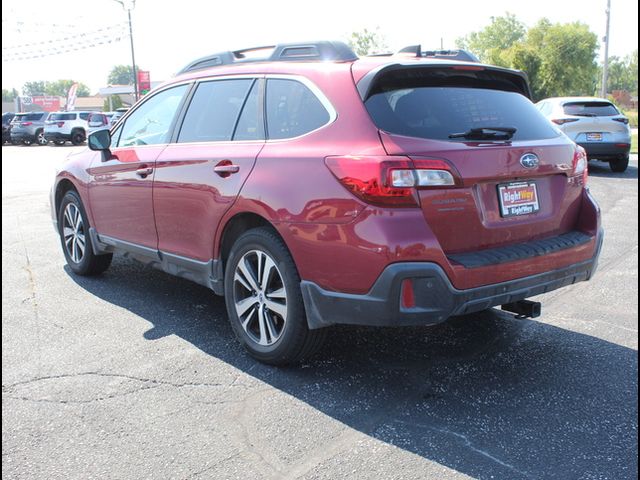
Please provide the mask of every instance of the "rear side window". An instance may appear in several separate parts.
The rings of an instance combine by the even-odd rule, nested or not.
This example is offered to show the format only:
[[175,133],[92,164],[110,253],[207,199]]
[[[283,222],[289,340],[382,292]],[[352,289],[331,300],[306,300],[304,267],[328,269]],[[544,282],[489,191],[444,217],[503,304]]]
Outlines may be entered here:
[[602,102],[594,101],[592,102],[573,102],[564,104],[564,113],[567,115],[592,117],[597,116],[612,116],[619,115],[619,112],[615,106],[608,102]]
[[449,74],[439,71],[435,71],[394,77],[383,79],[364,104],[378,128],[396,134],[420,138],[451,141],[466,141],[462,139],[450,139],[449,135],[465,132],[473,128],[512,127],[517,129],[513,140],[532,140],[553,138],[560,135],[530,100],[517,91],[512,84],[497,77],[490,77],[493,73],[487,72],[486,76],[474,73],[456,73]]
[[46,118],[47,114],[48,113],[37,112],[39,113],[30,113],[25,115],[21,120],[22,121],[42,121]]
[[266,94],[266,110],[268,139],[276,139],[293,138],[315,130],[328,123],[331,117],[329,113],[322,103],[308,87],[298,81],[285,79],[268,79]]
[[238,80],[224,80],[204,82],[199,85],[194,95],[184,119],[178,138],[178,143],[195,142],[231,141],[239,115],[254,79],[240,79]]

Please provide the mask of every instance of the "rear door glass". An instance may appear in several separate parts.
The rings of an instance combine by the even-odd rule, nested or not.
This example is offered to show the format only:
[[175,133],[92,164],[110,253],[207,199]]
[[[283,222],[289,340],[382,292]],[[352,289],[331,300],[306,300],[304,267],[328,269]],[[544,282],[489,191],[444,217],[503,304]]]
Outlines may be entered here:
[[564,113],[567,115],[592,117],[597,116],[614,116],[619,115],[619,112],[615,106],[608,102],[573,102],[564,104]]
[[463,139],[450,139],[449,135],[466,132],[473,128],[512,127],[517,129],[512,140],[533,140],[554,138],[561,135],[527,97],[516,91],[512,84],[497,78],[484,78],[479,74],[465,72],[449,74],[436,71],[432,72],[418,72],[412,75],[405,74],[383,78],[366,101],[365,105],[375,124],[382,130],[401,135],[429,139],[453,141],[467,141]]
[[266,98],[267,131],[269,139],[280,139],[297,137],[317,129],[328,123],[331,117],[329,113],[317,96],[306,86],[298,81],[286,79],[268,79],[267,83]]
[[183,122],[178,138],[178,143],[197,142],[231,141],[240,112],[254,79],[239,79],[237,80],[223,80],[204,82],[199,85],[191,101]]

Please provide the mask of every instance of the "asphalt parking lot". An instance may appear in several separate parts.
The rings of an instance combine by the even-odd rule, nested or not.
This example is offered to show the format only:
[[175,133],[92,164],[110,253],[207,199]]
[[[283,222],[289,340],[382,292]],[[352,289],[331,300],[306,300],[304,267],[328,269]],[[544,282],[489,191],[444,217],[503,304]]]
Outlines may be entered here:
[[76,278],[65,265],[59,242],[49,220],[47,191],[56,165],[77,147],[2,147],[2,478],[67,478],[386,479],[637,479],[638,217],[638,157],[625,174],[612,174],[604,164],[591,164],[590,186],[602,208],[606,237],[598,273],[593,280],[542,297],[543,317],[522,321],[497,310],[457,319],[433,328],[389,329],[335,328],[325,347],[315,359],[296,368],[278,369],[255,363],[235,342],[221,298],[202,287],[117,256],[111,269],[99,278]]

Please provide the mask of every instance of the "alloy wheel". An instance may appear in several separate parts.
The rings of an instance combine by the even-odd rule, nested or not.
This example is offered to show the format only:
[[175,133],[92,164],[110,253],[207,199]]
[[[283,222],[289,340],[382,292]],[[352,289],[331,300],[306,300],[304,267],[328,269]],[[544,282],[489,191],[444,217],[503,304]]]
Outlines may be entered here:
[[77,205],[73,203],[69,203],[64,210],[63,221],[63,234],[65,247],[69,257],[76,264],[81,262],[84,257],[86,245],[85,231],[81,213]]
[[243,255],[237,265],[234,273],[233,290],[233,299],[237,315],[243,329],[252,341],[262,346],[270,346],[276,343],[283,333],[287,319],[287,292],[280,272],[273,258],[264,251],[252,250]]

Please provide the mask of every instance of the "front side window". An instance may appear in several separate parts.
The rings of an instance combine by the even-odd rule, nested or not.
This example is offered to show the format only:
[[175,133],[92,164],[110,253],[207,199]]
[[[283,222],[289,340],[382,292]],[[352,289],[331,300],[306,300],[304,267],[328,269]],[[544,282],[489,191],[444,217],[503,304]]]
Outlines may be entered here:
[[122,147],[151,145],[167,143],[171,126],[182,99],[188,88],[188,85],[181,85],[163,91],[148,99],[133,112],[126,120],[117,143],[115,146]]
[[268,139],[281,139],[297,137],[317,129],[328,123],[331,117],[329,113],[322,103],[310,89],[299,81],[284,79],[268,79],[266,94],[266,110]]
[[240,79],[236,80],[223,80],[204,82],[199,85],[191,101],[178,137],[178,143],[197,142],[230,141],[248,93],[254,81],[253,79]]

